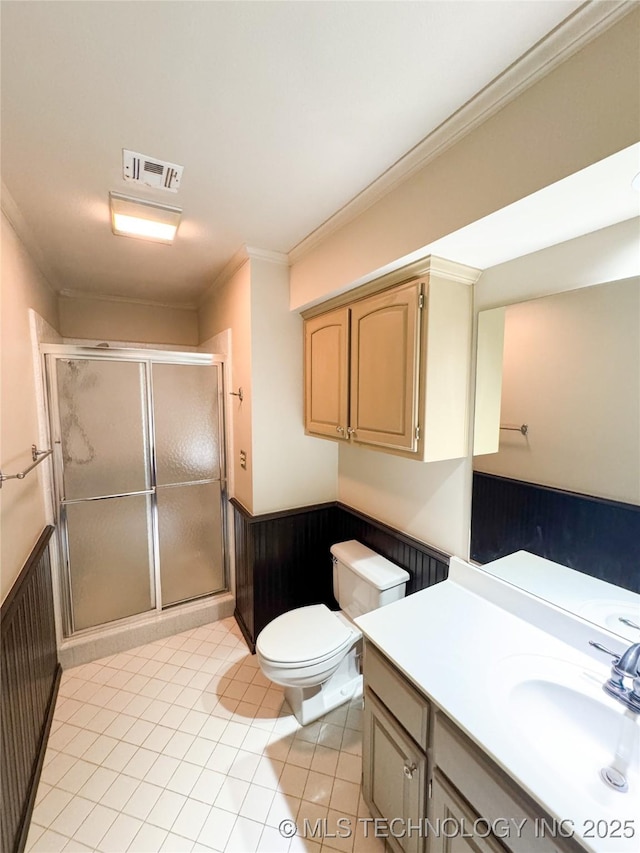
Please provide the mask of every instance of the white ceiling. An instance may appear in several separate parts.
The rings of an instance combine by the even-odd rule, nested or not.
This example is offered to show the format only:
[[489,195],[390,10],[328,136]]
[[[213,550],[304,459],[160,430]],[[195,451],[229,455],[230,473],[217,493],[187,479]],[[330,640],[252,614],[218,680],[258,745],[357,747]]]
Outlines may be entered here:
[[[56,288],[182,304],[196,301],[242,244],[286,253],[372,182],[579,6],[577,0],[438,2],[68,2],[8,2],[2,1],[2,176]],[[117,237],[111,234],[108,212],[109,189],[179,205],[185,211],[177,242],[170,247]],[[127,185],[120,174],[122,147],[184,165],[184,178],[178,195]]]

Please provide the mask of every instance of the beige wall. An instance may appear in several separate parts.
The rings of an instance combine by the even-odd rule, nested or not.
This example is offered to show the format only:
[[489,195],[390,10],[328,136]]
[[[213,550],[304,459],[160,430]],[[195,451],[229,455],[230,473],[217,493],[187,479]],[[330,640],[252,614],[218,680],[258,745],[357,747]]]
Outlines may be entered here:
[[197,346],[198,342],[198,318],[196,310],[107,299],[59,296],[60,331],[64,338],[135,342],[163,345]]
[[305,436],[303,422],[303,360],[302,318],[296,313],[289,311],[289,266],[260,259],[251,259],[253,423],[253,476],[254,514],[313,504],[336,499],[338,456],[336,443]]
[[[229,328],[231,332],[232,391],[242,387],[244,396],[242,404],[237,397],[228,397],[234,458],[230,460],[233,482],[233,495],[250,511],[255,514],[306,505],[335,499],[337,480],[337,447],[333,444],[304,436],[302,404],[303,385],[302,368],[302,320],[298,314],[290,312],[288,305],[289,288],[288,267],[280,262],[253,256],[244,262],[235,272],[225,277],[210,290],[199,312],[200,341],[207,340]],[[247,470],[240,468],[239,457],[241,449],[247,453]]]
[[[637,51],[640,11],[635,11],[529,89],[462,140],[294,262],[291,268],[291,305],[298,308],[348,288],[360,278],[472,222],[635,143],[640,125],[640,101],[637,96]],[[338,499],[437,547],[465,558],[468,554],[472,460],[423,464],[357,448],[340,448]],[[546,285],[546,292],[568,288],[567,274]],[[501,304],[505,288],[497,287],[491,295],[494,304]],[[476,288],[482,300],[483,278]],[[592,283],[583,279],[577,286]]]
[[640,252],[638,248],[640,237],[640,217],[631,219],[493,267],[484,271],[476,285],[475,292],[475,307],[477,311],[531,299],[550,294],[629,278],[640,275]]
[[638,47],[640,13],[637,9],[529,89],[439,157],[291,265],[291,305],[296,308],[322,297],[326,297],[369,273],[507,205],[637,142],[640,123],[640,100],[638,96]]
[[501,431],[499,452],[475,459],[476,470],[640,505],[640,278],[580,289],[506,307],[501,421],[510,424],[528,423],[528,436],[515,432]]
[[[232,390],[236,391],[242,386],[244,397],[241,403],[237,397],[227,396],[226,403],[230,409],[228,422],[232,424],[232,440],[230,444],[236,457],[229,460],[233,473],[233,494],[249,511],[253,511],[252,405],[252,387],[251,316],[251,265],[248,259],[241,266],[210,289],[198,313],[200,341],[206,341],[226,330],[231,330],[232,371]],[[240,468],[239,456],[241,449],[247,452],[247,470]]]
[[[31,464],[30,445],[38,442],[39,428],[37,414],[33,351],[28,311],[32,308],[53,327],[58,328],[58,318],[56,297],[39,271],[9,222],[2,214],[1,309],[2,346],[1,351],[1,395],[0,464],[5,473],[16,473]],[[35,471],[22,481],[14,480],[7,482],[0,491],[0,594],[4,600],[46,523],[45,510],[39,472]]]

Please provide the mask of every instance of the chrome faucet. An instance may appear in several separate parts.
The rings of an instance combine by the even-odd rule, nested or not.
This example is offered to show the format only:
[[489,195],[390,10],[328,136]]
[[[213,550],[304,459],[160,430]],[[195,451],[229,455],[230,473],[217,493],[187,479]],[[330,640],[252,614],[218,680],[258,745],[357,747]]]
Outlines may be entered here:
[[589,641],[590,645],[601,651],[613,656],[610,678],[603,684],[603,691],[619,701],[628,709],[636,714],[640,714],[640,643],[633,644],[620,656],[596,642]]

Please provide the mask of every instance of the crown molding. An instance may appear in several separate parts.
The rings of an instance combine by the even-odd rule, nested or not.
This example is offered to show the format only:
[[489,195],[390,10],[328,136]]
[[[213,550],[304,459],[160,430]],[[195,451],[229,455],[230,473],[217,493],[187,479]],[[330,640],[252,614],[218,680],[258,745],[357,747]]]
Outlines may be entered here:
[[180,310],[193,311],[197,310],[197,306],[193,303],[171,303],[124,296],[89,292],[70,289],[63,289],[57,294],[61,297],[78,300],[85,300],[142,305],[147,307],[166,308]]
[[261,260],[286,266],[289,266],[289,256],[285,253],[278,252],[246,245],[244,247],[247,257],[251,259]]
[[620,20],[639,5],[633,0],[611,0],[605,3],[598,0],[587,1],[430,133],[425,138],[290,250],[288,257],[290,265],[297,262],[331,234],[354,219],[486,121],[506,105]]
[[287,254],[243,244],[231,258],[216,277],[213,282],[204,292],[197,302],[197,308],[202,307],[207,301],[215,290],[226,283],[248,260],[261,260],[289,267],[289,258]]
[[482,270],[437,256],[429,255],[391,270],[369,277],[357,286],[342,292],[329,299],[312,303],[303,310],[298,309],[305,320],[336,308],[351,304],[353,302],[417,278],[434,276],[472,287],[481,276]]
[[56,276],[39,248],[31,230],[14,199],[2,180],[0,187],[0,205],[1,209],[26,249],[29,256],[41,274],[47,287],[56,296],[58,292],[55,286],[58,282]]

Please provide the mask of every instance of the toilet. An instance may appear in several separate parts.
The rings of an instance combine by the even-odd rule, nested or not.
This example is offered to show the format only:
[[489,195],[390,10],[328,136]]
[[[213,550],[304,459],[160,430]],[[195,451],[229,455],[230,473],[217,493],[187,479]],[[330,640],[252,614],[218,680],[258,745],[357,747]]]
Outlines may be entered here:
[[363,636],[352,620],[358,616],[404,597],[409,573],[355,540],[334,544],[331,548],[333,564],[333,593],[341,608],[339,612],[332,611],[323,604],[300,607],[276,617],[257,635],[256,654],[262,672],[272,681],[285,687],[285,697],[299,722],[304,726],[363,692],[359,663]]

